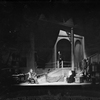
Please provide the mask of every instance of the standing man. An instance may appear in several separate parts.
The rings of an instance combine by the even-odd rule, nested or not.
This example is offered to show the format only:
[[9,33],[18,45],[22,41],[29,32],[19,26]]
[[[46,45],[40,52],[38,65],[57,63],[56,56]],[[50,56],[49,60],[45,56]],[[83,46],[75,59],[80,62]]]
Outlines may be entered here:
[[61,57],[61,53],[62,52],[58,51],[58,56],[59,66],[61,69],[61,64],[62,58]]

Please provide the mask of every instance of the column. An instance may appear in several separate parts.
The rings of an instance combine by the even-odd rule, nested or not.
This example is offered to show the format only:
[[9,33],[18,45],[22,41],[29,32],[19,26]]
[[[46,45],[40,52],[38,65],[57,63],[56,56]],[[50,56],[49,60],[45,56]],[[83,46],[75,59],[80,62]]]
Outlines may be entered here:
[[54,51],[54,62],[55,70],[57,66],[56,55],[56,44],[55,42]]
[[73,27],[71,29],[71,65],[72,69],[71,67],[72,71],[74,71],[74,38]]

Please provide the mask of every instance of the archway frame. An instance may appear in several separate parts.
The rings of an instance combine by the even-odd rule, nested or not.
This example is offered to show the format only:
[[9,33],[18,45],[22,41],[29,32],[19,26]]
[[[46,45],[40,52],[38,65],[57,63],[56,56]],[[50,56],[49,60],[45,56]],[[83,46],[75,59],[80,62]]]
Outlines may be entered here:
[[[69,32],[65,32],[67,31],[60,30],[59,34],[54,46],[54,56],[55,68],[57,68],[57,44],[60,40],[64,39],[68,40],[71,44],[72,45],[71,39],[70,36],[71,33]],[[85,41],[83,36],[78,35],[74,34],[74,41],[73,48],[75,48],[75,42],[79,39],[81,39],[82,46],[83,54],[83,58],[86,59],[85,45]],[[70,62],[73,63],[75,62],[73,61]],[[71,57],[72,58],[72,54]],[[72,49],[72,48],[71,47],[71,49]],[[74,57],[74,54],[73,55]],[[71,59],[71,60],[72,60],[73,59]],[[74,65],[75,64],[73,64],[73,65]],[[72,66],[71,65],[71,67],[72,67]],[[75,69],[75,68],[74,67],[74,69]]]
[[54,56],[55,68],[57,67],[57,43],[61,40],[65,39],[69,41],[70,42],[71,41],[69,35],[68,37],[69,31],[68,33],[64,31],[60,30],[59,35],[54,46]]

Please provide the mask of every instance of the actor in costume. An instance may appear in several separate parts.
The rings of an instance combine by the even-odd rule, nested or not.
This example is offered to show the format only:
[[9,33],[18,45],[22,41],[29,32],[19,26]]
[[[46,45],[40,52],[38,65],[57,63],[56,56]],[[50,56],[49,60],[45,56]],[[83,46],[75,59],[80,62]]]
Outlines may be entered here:
[[28,74],[28,81],[31,83],[38,83],[37,78],[37,76],[35,72],[31,69],[30,70],[27,74]]

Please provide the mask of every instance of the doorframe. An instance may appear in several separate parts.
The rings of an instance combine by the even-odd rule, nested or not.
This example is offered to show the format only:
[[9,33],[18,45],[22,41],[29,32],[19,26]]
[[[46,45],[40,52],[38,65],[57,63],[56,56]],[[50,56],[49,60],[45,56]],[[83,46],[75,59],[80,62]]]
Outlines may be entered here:
[[71,44],[70,39],[70,37],[69,37],[67,32],[60,30],[58,37],[54,46],[54,56],[55,68],[57,68],[57,44],[60,40],[65,39],[69,41]]
[[[56,41],[54,46],[54,58],[53,59],[54,59],[54,67],[57,68],[57,44],[59,41],[63,39],[66,39],[66,40],[70,41],[71,45],[72,45],[71,39],[70,36],[69,36],[71,33],[70,32],[66,32],[66,31],[60,30],[57,40]],[[85,39],[84,39],[84,36],[80,36],[80,35],[74,34],[74,44],[73,44],[73,48],[75,48],[75,45],[74,45],[76,40],[78,40],[78,39],[82,39],[82,42],[81,43],[82,43],[82,50],[83,50],[83,59],[86,59],[87,56],[86,56],[86,51],[85,51]],[[74,64],[70,66],[72,67],[72,70],[75,70],[75,67]],[[74,61],[71,61],[71,63],[73,62],[74,63]],[[71,54],[71,58],[72,58],[72,54]],[[72,47],[71,47],[72,50]],[[74,54],[73,55],[74,56]],[[72,52],[71,53],[72,53]],[[71,59],[72,60],[72,59]]]

